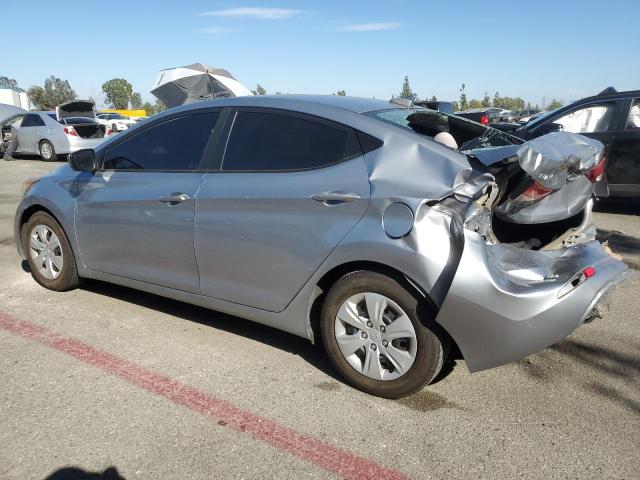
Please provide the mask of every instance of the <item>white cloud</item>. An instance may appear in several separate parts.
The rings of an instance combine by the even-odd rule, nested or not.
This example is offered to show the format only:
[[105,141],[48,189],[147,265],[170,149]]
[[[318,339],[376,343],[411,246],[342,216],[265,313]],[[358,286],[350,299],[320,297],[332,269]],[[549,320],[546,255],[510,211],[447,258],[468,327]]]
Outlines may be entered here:
[[210,11],[200,14],[204,16],[231,17],[248,17],[265,20],[274,20],[285,19],[293,17],[304,12],[301,10],[278,8],[254,7],[240,7],[221,10]]
[[210,34],[214,34],[218,35],[230,33],[236,30],[234,28],[226,27],[208,27],[206,28],[202,28],[198,30],[199,33]]
[[400,28],[404,25],[399,22],[378,22],[376,23],[372,23],[352,24],[343,26],[337,29],[340,31],[349,32],[368,32],[377,31],[392,30]]

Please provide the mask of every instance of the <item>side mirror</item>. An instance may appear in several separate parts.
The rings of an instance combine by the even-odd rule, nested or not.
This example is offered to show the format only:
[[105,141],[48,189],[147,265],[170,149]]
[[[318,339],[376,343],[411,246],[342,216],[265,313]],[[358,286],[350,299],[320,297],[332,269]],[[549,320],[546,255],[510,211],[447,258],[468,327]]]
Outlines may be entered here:
[[94,172],[98,169],[97,160],[93,149],[83,149],[69,154],[67,158],[68,163],[73,170],[79,171]]
[[558,123],[550,122],[543,125],[539,128],[540,132],[545,133],[549,133],[563,131],[563,125]]

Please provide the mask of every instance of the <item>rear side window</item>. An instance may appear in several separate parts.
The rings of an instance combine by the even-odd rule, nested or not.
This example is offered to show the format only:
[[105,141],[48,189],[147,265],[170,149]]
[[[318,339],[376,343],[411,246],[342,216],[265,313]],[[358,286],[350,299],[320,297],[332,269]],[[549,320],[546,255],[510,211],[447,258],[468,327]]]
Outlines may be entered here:
[[103,165],[103,169],[132,170],[195,170],[199,168],[203,153],[218,118],[219,112],[200,113],[177,118],[155,125],[138,133],[109,149],[106,159]]
[[24,118],[21,127],[27,127],[44,126],[44,122],[40,117],[38,114],[27,114]]
[[640,130],[640,99],[635,99],[630,109],[626,124],[626,130]]
[[235,117],[226,148],[222,169],[228,171],[280,171],[313,169],[331,165],[360,154],[360,149],[354,132],[346,127],[322,120],[299,115],[290,115],[274,113],[239,111]]

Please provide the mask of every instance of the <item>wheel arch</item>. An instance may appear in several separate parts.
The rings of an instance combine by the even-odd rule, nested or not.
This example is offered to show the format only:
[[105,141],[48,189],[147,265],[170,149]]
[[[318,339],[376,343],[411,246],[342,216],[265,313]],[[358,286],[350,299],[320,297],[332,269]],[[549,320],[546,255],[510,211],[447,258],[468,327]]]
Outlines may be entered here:
[[343,263],[332,268],[321,276],[315,285],[315,296],[310,303],[309,314],[309,324],[312,334],[312,341],[322,338],[320,334],[320,322],[323,303],[327,293],[333,284],[339,279],[346,274],[362,270],[374,272],[387,276],[398,282],[404,288],[419,299],[420,320],[430,327],[440,330],[455,345],[455,341],[442,325],[435,322],[438,311],[437,307],[426,291],[408,275],[397,269],[386,264],[374,261],[362,260]]

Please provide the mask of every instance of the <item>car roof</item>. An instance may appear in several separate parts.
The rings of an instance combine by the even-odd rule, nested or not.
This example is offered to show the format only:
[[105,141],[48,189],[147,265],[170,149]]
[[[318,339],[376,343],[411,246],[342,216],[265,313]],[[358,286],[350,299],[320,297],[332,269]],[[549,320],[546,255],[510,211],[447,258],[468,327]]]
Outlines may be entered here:
[[633,90],[618,92],[614,90],[612,91],[608,88],[599,93],[599,94],[588,97],[583,98],[571,103],[587,102],[595,100],[608,99],[614,99],[624,97],[629,97],[633,96],[637,97],[640,96],[640,90]]
[[350,111],[356,113],[363,113],[378,110],[401,108],[406,108],[388,101],[379,99],[332,95],[309,95],[288,94],[284,95],[246,96],[207,100],[193,103],[175,108],[178,109],[189,110],[192,108],[201,108],[204,106],[249,106],[279,108],[290,108],[301,104],[314,105],[314,104],[332,108],[336,108]]

